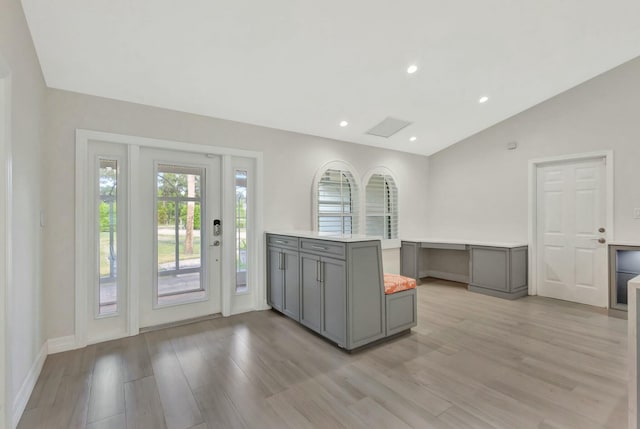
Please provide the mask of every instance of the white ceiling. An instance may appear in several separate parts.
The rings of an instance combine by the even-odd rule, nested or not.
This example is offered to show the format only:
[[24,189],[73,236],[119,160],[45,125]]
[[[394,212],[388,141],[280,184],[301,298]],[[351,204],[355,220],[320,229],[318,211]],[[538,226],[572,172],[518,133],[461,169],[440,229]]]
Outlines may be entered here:
[[[22,0],[47,84],[62,89],[376,146],[429,155],[435,152],[618,65],[640,55],[640,1],[636,0],[300,0],[188,0]],[[363,134],[388,115],[414,123],[388,139]],[[420,68],[411,76],[405,70],[414,62]],[[491,97],[486,104],[477,103],[482,95]],[[338,127],[340,120],[348,120],[349,127]]]

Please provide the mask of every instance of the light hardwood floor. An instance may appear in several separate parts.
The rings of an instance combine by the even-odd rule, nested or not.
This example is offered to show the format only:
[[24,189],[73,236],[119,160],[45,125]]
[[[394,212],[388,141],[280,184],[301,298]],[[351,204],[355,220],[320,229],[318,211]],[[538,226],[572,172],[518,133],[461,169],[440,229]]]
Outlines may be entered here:
[[418,287],[419,324],[410,334],[353,354],[345,353],[288,319],[269,310],[171,328],[49,356],[18,428],[198,428],[379,428],[598,428],[625,429],[627,418],[626,322],[585,306],[536,297],[508,301],[471,293],[457,284],[432,280]]

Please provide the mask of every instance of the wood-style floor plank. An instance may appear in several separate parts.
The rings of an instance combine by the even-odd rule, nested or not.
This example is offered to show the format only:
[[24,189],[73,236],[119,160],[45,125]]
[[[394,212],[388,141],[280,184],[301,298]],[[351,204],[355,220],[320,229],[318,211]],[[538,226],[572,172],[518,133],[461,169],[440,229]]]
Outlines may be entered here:
[[124,390],[124,375],[122,361],[122,353],[121,340],[105,342],[97,346],[96,355],[91,386],[89,399],[87,423],[92,423],[107,419],[125,413]]
[[205,429],[218,428],[364,428],[400,427],[454,429],[468,428],[487,429],[539,428],[556,429],[624,429],[626,425],[626,321],[610,318],[600,309],[538,297],[508,301],[472,293],[452,282],[428,281],[418,287],[418,325],[411,333],[354,353],[346,353],[286,317],[272,311],[255,312],[164,329],[48,357],[18,428],[88,428],[92,429],[133,428]]
[[167,429],[186,429],[204,422],[196,401],[185,377],[166,330],[159,330],[144,334],[146,340],[153,371],[164,413]]
[[128,429],[143,429],[147,428],[160,429],[166,428],[164,414],[154,376],[150,376],[125,383],[125,390],[126,424]]

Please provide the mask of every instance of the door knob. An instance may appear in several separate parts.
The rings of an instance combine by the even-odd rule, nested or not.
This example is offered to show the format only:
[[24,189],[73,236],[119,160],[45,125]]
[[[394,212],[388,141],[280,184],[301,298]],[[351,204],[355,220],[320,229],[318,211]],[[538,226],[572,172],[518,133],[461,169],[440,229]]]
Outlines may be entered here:
[[603,244],[605,244],[606,243],[606,239],[604,238],[600,238],[599,240],[598,238],[598,243]]
[[606,231],[606,229],[601,227],[598,231],[601,233],[605,233]]

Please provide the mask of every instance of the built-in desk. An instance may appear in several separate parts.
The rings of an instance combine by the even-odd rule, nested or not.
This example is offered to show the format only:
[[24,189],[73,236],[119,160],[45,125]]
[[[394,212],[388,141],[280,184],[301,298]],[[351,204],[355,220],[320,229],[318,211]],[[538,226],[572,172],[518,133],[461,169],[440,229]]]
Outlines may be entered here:
[[[427,238],[429,239],[402,240],[401,255],[401,274],[416,279],[427,276],[468,283],[468,290],[502,298],[513,299],[528,295],[528,244],[519,242],[492,242],[439,239]],[[423,249],[440,250],[450,252],[461,252],[462,257],[455,266],[456,272],[448,273],[442,270],[429,269],[429,255],[424,255]]]

